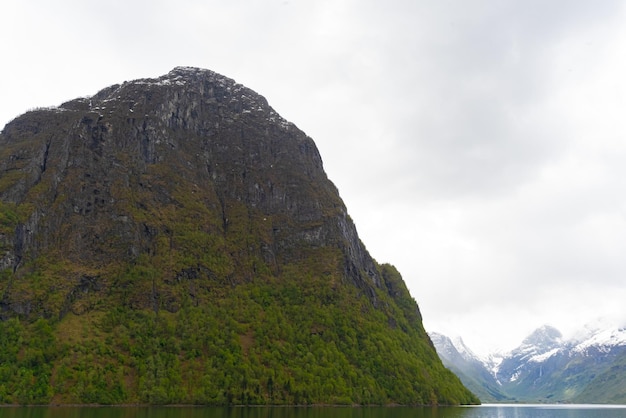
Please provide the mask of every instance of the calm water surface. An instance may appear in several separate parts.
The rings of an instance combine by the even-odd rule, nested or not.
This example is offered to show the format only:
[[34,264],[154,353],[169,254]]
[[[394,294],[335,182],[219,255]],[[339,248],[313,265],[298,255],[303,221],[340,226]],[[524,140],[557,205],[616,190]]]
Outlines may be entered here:
[[626,406],[591,406],[529,405],[485,405],[476,407],[441,407],[437,408],[421,407],[359,407],[355,408],[345,407],[328,408],[324,407],[296,408],[287,407],[223,408],[188,407],[22,407],[0,407],[0,418],[626,418]]

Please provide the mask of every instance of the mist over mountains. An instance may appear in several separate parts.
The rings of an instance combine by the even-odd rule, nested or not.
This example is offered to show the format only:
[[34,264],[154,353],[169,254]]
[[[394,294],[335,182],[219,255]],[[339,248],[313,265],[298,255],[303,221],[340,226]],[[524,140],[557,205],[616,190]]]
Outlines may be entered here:
[[577,403],[626,403],[626,327],[584,327],[572,337],[564,338],[560,331],[550,326],[543,326],[528,335],[517,348],[505,353],[494,353],[481,357],[472,352],[460,338],[453,339],[437,333],[429,334],[444,364],[459,376],[464,383],[485,402],[497,402],[552,403],[556,402]]

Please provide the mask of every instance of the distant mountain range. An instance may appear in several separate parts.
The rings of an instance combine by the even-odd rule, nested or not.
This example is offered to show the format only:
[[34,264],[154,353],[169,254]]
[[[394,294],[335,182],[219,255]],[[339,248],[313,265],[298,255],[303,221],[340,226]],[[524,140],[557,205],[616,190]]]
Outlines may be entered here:
[[430,336],[444,365],[457,374],[464,384],[484,402],[528,402],[609,403],[614,404],[626,402],[626,328],[586,329],[573,338],[565,339],[558,329],[548,326],[544,326],[531,333],[518,347],[507,353],[495,353],[484,358],[475,354],[463,342],[461,338],[452,339],[444,335],[431,332]]

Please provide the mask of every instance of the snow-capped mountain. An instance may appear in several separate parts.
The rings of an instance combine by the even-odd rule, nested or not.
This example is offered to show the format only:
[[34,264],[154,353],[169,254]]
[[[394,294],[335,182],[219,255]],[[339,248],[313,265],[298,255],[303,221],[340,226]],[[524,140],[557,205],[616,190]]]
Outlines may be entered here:
[[465,345],[461,337],[450,338],[441,334],[435,333],[429,333],[430,337],[439,352],[440,348],[446,356],[452,357],[459,357],[464,360],[468,361],[478,359],[477,355],[473,353],[471,349]]
[[536,330],[523,340],[520,346],[503,355],[495,354],[486,359],[477,356],[459,339],[452,340],[436,333],[430,335],[444,364],[458,375],[465,384],[485,402],[512,401],[531,402],[551,402],[622,403],[626,401],[626,328],[606,328],[588,327],[567,340],[555,327],[544,326]]
[[483,359],[476,355],[463,341],[460,337],[452,339],[444,335],[436,333],[429,333],[430,337],[443,363],[460,378],[464,385],[480,398],[482,402],[501,402],[513,400],[505,395],[500,389],[500,385],[496,380],[492,370],[498,363],[495,356],[489,359]]
[[[546,325],[537,329],[522,341],[521,345],[513,350],[508,354],[494,371],[495,376],[498,382],[505,387],[522,379],[529,375],[533,375],[534,371],[538,365],[542,364],[561,351],[564,345],[561,333],[555,328]],[[539,374],[543,376],[543,367],[539,366]]]
[[572,349],[576,352],[585,353],[592,350],[610,351],[613,347],[626,346],[626,328],[611,328],[602,330],[598,329],[592,330],[584,337],[578,340],[574,340],[575,345]]

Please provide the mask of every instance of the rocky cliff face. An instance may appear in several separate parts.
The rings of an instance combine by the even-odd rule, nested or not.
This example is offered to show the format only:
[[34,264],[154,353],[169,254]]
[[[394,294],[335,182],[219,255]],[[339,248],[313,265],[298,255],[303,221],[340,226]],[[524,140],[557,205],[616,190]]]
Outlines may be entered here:
[[72,100],[56,108],[35,110],[12,120],[0,134],[0,349],[0,403],[196,403],[208,404],[409,403],[413,404],[472,403],[479,401],[441,364],[421,324],[421,316],[399,273],[391,266],[377,264],[363,246],[334,185],[327,179],[314,141],[274,111],[263,97],[223,76],[196,68],[177,68],[161,78],[127,82],[104,89],[92,97]]
[[[3,174],[2,200],[5,205],[25,206],[20,221],[9,225],[2,238],[4,245],[0,266],[15,272],[42,254],[67,258],[77,267],[96,268],[121,260],[132,261],[141,255],[154,253],[165,238],[176,247],[170,222],[178,216],[197,215],[200,230],[229,238],[241,232],[241,227],[263,231],[260,237],[237,251],[244,253],[231,258],[236,265],[225,279],[233,281],[248,280],[255,274],[249,264],[253,258],[276,274],[281,265],[301,259],[310,248],[330,247],[340,249],[346,278],[375,298],[374,289],[384,286],[373,261],[361,242],[334,185],[326,177],[315,143],[292,124],[281,118],[260,95],[214,72],[191,68],[177,68],[163,77],[133,81],[107,88],[90,98],[70,101],[57,108],[30,112],[7,125],[2,134],[3,149],[0,170]],[[195,263],[170,275],[199,274],[205,267]],[[12,306],[10,295],[4,306],[5,311],[23,311],[23,306]]]

